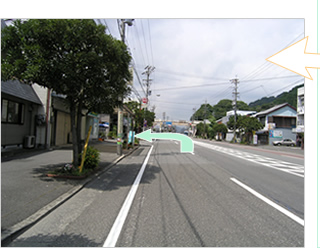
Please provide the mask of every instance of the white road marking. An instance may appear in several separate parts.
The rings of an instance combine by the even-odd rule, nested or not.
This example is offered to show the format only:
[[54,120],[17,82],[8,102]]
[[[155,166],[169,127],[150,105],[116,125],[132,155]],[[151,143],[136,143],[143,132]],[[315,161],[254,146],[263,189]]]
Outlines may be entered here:
[[153,148],[153,146],[152,145],[143,164],[133,184],[123,205],[111,229],[105,242],[104,243],[103,247],[115,247],[115,246],[120,234],[129,211],[135,196],[137,190],[141,180],[143,174],[149,159],[151,153]]
[[228,148],[224,148],[219,146],[209,144],[196,141],[194,141],[194,145],[195,144],[217,151],[239,158],[265,166],[271,168],[283,171],[300,177],[304,177],[304,166],[275,159],[262,156],[240,151],[240,152],[236,150]]
[[286,209],[276,204],[272,201],[265,197],[259,193],[255,191],[246,185],[234,178],[230,178],[231,180],[257,197],[268,204],[276,209],[289,217],[301,225],[304,226],[304,220],[297,216],[292,213]]

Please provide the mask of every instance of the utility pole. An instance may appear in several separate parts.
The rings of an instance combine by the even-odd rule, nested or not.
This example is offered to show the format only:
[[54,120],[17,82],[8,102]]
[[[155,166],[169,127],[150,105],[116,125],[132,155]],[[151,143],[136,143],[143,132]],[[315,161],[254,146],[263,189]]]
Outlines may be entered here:
[[[122,155],[122,148],[123,130],[123,111],[122,106],[123,100],[123,96],[121,96],[121,100],[120,98],[121,103],[118,107],[118,111],[117,130],[117,153],[118,155]],[[122,19],[119,21],[118,19],[118,24],[120,28],[120,33],[122,42],[125,43],[125,24],[129,25],[127,26],[132,26],[133,24],[133,20],[135,19]]]
[[196,108],[191,109],[193,110],[192,121],[191,129],[192,131],[191,135],[188,136],[194,137],[194,126],[195,116]]
[[207,98],[205,101],[205,107],[204,122],[204,129],[205,135],[204,133],[206,139],[208,137],[207,132],[206,117],[207,119]]
[[145,125],[146,110],[148,110],[149,99],[148,101],[148,99],[151,94],[150,88],[152,79],[150,79],[150,75],[155,69],[155,67],[151,66],[146,66],[145,69],[145,71],[141,74],[145,75],[145,74],[147,75],[147,79],[143,79],[143,81],[146,81],[146,92],[147,106],[144,111],[144,116],[143,131],[145,131],[145,128],[144,123]]
[[237,77],[237,75],[235,79],[231,79],[231,83],[234,84],[234,91],[232,92],[234,96],[233,106],[234,110],[234,133],[233,142],[235,142],[236,138],[236,124],[237,118],[236,114],[237,110],[237,99],[239,94],[238,91],[238,85],[239,81]]

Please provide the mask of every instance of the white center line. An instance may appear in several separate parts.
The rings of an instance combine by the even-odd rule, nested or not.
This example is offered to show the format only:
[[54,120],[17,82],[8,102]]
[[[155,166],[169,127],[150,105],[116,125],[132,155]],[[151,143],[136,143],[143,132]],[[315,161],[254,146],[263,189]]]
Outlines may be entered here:
[[231,180],[257,197],[273,207],[298,223],[303,226],[304,226],[304,220],[297,216],[292,213],[286,209],[276,204],[272,201],[265,197],[259,193],[255,191],[246,185],[234,178],[230,178],[230,180]]
[[134,182],[124,203],[112,227],[105,242],[104,243],[103,247],[115,247],[117,241],[127,216],[133,201],[137,190],[141,180],[143,174],[149,159],[151,153],[153,148],[153,146],[152,145],[143,164]]

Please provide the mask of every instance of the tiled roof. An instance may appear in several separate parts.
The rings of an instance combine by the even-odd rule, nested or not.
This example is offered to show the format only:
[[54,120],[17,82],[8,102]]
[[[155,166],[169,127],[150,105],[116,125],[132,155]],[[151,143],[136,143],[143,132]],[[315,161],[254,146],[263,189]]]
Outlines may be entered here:
[[42,105],[42,103],[34,90],[30,85],[22,83],[17,80],[11,80],[7,81],[1,81],[1,92],[12,96],[26,100],[37,104]]

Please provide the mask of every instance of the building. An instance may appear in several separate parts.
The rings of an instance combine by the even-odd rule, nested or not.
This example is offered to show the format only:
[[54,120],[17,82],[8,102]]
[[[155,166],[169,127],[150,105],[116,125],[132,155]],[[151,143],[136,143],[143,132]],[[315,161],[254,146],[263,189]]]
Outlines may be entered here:
[[304,134],[304,111],[305,113],[304,104],[304,87],[302,87],[297,89],[297,111],[296,128],[293,128],[291,132],[296,133],[296,140],[297,146],[301,146],[302,145],[302,141]]
[[28,148],[32,148],[36,145],[37,127],[45,124],[45,119],[43,115],[38,115],[39,111],[42,106],[42,103],[32,86],[28,84],[22,83],[17,80],[1,81],[1,105],[2,109],[1,112],[2,116],[1,123],[1,146],[4,147],[12,145],[23,145]]
[[264,128],[255,133],[258,135],[258,144],[267,144],[271,145],[273,141],[280,140],[287,138],[294,140],[296,139],[296,134],[292,132],[292,129],[296,127],[296,119],[297,113],[296,108],[287,103],[283,103],[275,106],[266,110],[257,113],[252,117],[256,117],[264,126]]

